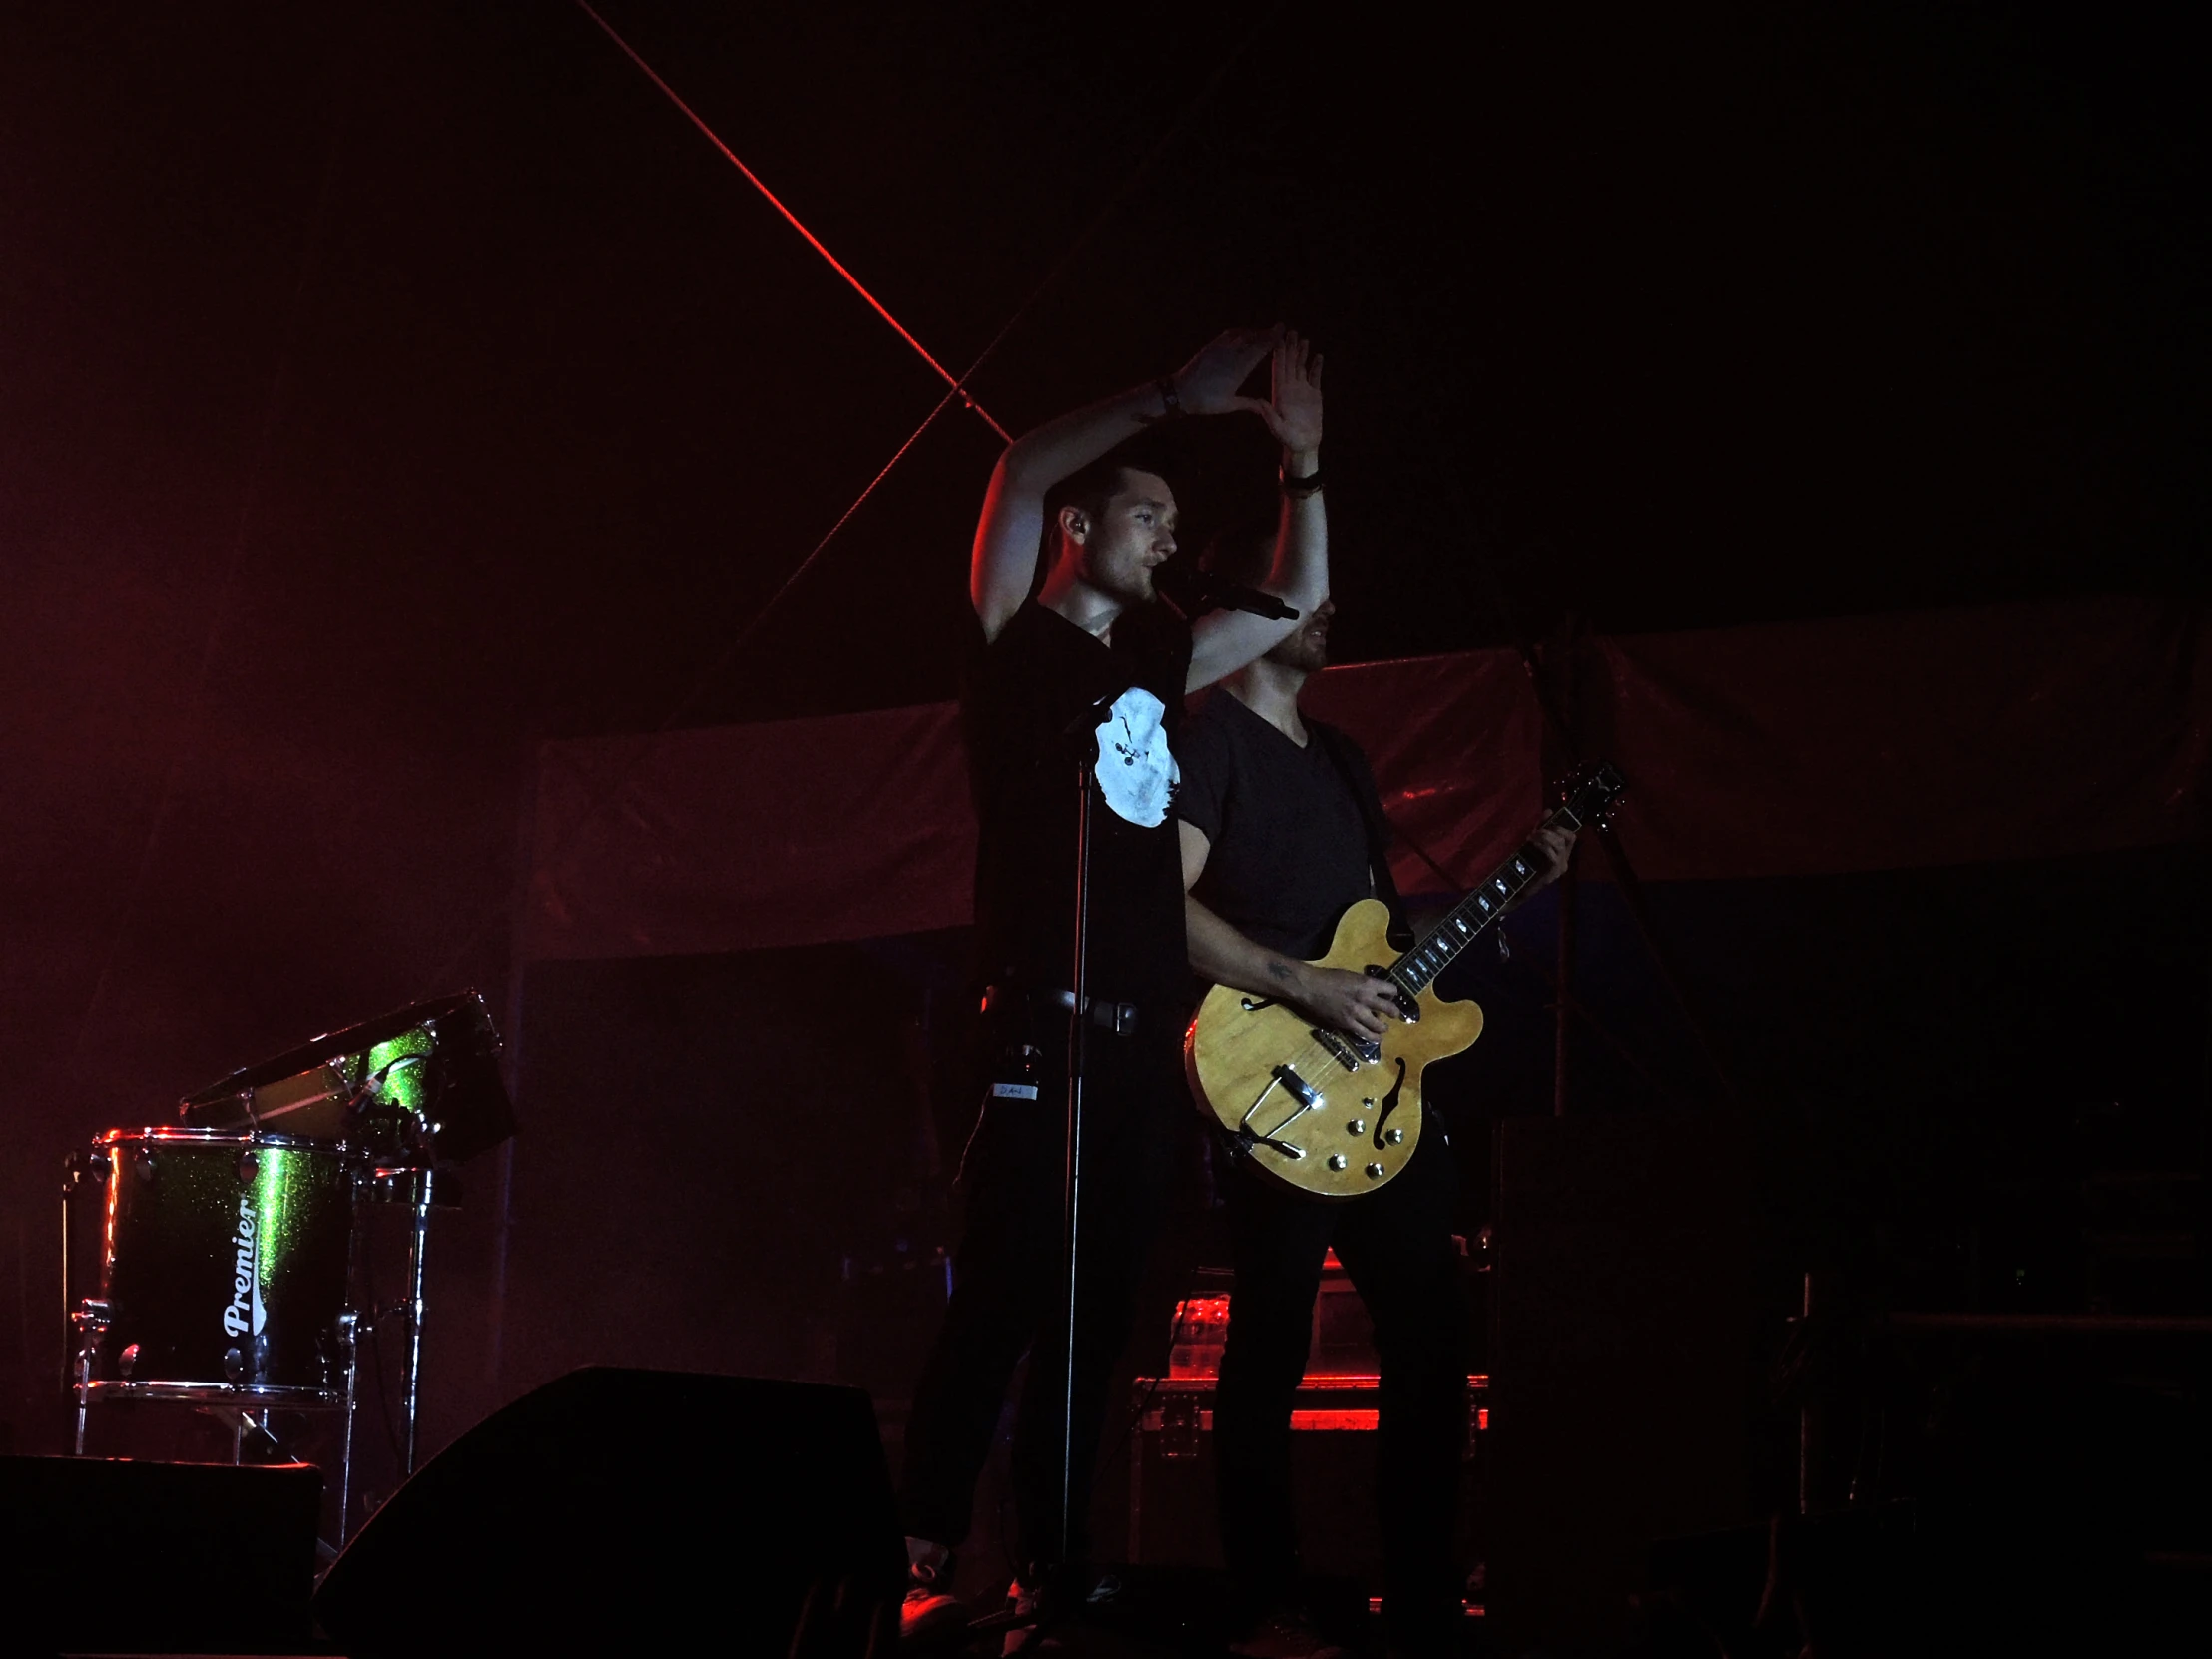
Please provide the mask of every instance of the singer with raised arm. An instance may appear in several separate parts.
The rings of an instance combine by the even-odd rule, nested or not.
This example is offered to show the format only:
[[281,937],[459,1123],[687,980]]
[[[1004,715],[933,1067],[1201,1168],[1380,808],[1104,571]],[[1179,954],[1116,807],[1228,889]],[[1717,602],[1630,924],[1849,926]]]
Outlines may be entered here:
[[[1014,1368],[1030,1354],[1012,1450],[1019,1572],[1008,1592],[1006,1652],[1027,1646],[1054,1599],[1089,1592],[1077,1568],[1111,1370],[1130,1333],[1134,1296],[1162,1205],[1184,1099],[1179,1050],[1187,974],[1183,883],[1172,796],[1180,775],[1170,744],[1186,693],[1236,671],[1279,644],[1294,622],[1240,610],[1209,611],[1193,623],[1157,600],[1152,573],[1176,551],[1177,506],[1160,429],[1180,417],[1257,416],[1282,444],[1283,503],[1264,592],[1299,615],[1328,593],[1326,520],[1320,491],[1321,361],[1295,333],[1238,329],[1216,338],[1179,371],[1041,426],[1009,447],[991,476],[973,549],[970,591],[977,623],[962,686],[962,725],[979,828],[975,891],[981,1111],[959,1171],[965,1226],[955,1257],[953,1296],[915,1391],[899,1494],[911,1568],[901,1631],[910,1642],[967,1622],[969,1610],[952,1596],[953,1552],[967,1536],[975,1489]],[[1068,1412],[1063,1186],[1076,887],[1079,756],[1105,754],[1090,783],[1082,1195],[1074,1317],[1073,1411]],[[1063,1538],[1063,1436],[1073,1428],[1068,1507],[1078,1530]],[[1244,396],[1242,386],[1265,361],[1273,369],[1270,396]]]

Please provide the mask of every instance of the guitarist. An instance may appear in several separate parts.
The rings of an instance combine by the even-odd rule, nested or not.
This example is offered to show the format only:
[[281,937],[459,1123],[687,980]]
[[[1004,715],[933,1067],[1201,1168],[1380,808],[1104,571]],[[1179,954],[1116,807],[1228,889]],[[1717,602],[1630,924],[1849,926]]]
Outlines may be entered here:
[[[1385,1551],[1385,1616],[1393,1653],[1456,1653],[1461,1612],[1451,1545],[1465,1410],[1464,1303],[1452,1229],[1457,1167],[1440,1123],[1431,1123],[1403,1173],[1381,1189],[1336,1204],[1304,1197],[1244,1171],[1224,1181],[1236,1280],[1213,1422],[1223,1551],[1253,1624],[1233,1652],[1272,1659],[1313,1659],[1336,1653],[1301,1607],[1290,1466],[1290,1422],[1295,1390],[1303,1375],[1325,1254],[1333,1246],[1372,1314],[1382,1366],[1380,1510]],[[1388,830],[1366,759],[1348,736],[1301,714],[1300,693],[1325,663],[1334,602],[1325,600],[1279,644],[1216,691],[1187,723],[1178,746],[1184,784],[1177,798],[1190,963],[1199,980],[1293,1003],[1326,1027],[1378,1041],[1395,1010],[1387,985],[1364,974],[1309,965],[1328,951],[1337,921],[1353,902],[1375,895],[1391,905],[1394,931],[1404,926],[1384,855]],[[1230,582],[1249,576],[1253,550],[1223,542],[1208,563]],[[1528,893],[1564,869],[1572,834],[1554,830],[1537,837],[1551,869]]]
[[[1151,572],[1175,550],[1176,498],[1157,461],[1129,443],[1175,415],[1257,414],[1280,441],[1288,478],[1318,475],[1321,362],[1297,336],[1274,330],[1224,333],[1177,373],[1038,427],[1004,452],[991,479],[974,545],[970,591],[977,623],[962,694],[963,729],[977,813],[976,939],[984,999],[983,1109],[961,1164],[965,1225],[955,1258],[955,1290],[913,1395],[899,1496],[910,1561],[901,1632],[908,1640],[967,1619],[951,1592],[951,1552],[966,1536],[976,1488],[1011,1377],[1025,1350],[1032,1358],[1014,1428],[1013,1477],[1018,1532],[1008,1651],[1024,1646],[1065,1560],[1061,1506],[1066,1353],[1063,1185],[1079,758],[1110,701],[1115,748],[1092,784],[1082,1235],[1075,1329],[1073,1516],[1086,1517],[1111,1369],[1129,1334],[1138,1282],[1163,1200],[1184,1099],[1178,1048],[1187,975],[1177,834],[1167,802],[1177,773],[1162,730],[1188,693],[1241,668],[1282,639],[1290,623],[1223,611],[1186,626],[1155,600]],[[1315,491],[1284,496],[1266,588],[1302,613],[1326,596],[1326,523]],[[1243,381],[1273,355],[1272,396],[1239,396]]]

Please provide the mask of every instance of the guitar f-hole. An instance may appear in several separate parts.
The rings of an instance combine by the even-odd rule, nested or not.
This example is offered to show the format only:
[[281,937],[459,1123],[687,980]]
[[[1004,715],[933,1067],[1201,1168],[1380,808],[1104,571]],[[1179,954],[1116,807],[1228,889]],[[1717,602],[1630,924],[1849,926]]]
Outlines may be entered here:
[[1406,1064],[1403,1056],[1395,1058],[1396,1077],[1380,1106],[1375,1125],[1373,1144],[1379,1150],[1385,1146],[1384,1127],[1398,1103],[1405,1078]]

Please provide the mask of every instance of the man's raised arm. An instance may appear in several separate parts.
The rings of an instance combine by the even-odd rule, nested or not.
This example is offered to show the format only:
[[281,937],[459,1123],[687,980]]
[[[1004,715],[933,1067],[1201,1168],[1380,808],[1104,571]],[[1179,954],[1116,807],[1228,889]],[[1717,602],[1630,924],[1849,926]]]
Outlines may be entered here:
[[1270,419],[1270,403],[1238,395],[1238,389],[1276,341],[1276,330],[1229,330],[1210,343],[1177,373],[1050,421],[1020,438],[1004,452],[993,472],[978,525],[971,563],[971,598],[987,639],[994,638],[1030,593],[1045,536],[1044,499],[1052,487],[1150,425],[1174,413],[1219,414],[1248,409]]
[[[1266,422],[1283,447],[1284,487],[1274,565],[1263,587],[1305,617],[1318,607],[1329,592],[1327,520],[1319,482],[1323,408],[1321,386],[1323,358],[1293,332],[1275,344],[1271,399],[1243,401]],[[1205,614],[1193,627],[1193,651],[1186,689],[1194,691],[1235,672],[1275,648],[1298,624],[1298,620],[1267,619],[1234,610]]]

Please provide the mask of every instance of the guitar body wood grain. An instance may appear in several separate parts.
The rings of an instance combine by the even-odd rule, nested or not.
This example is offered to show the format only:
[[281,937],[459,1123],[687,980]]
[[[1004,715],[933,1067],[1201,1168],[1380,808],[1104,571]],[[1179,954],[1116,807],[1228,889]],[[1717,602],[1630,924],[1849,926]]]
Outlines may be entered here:
[[[1317,1198],[1346,1199],[1378,1188],[1399,1173],[1416,1149],[1422,1125],[1422,1074],[1427,1064],[1467,1049],[1482,1033],[1483,1011],[1473,1001],[1441,1002],[1429,988],[1417,996],[1418,1021],[1389,1023],[1377,1061],[1361,1059],[1347,1041],[1315,1034],[1313,1019],[1294,1007],[1217,985],[1204,999],[1185,1039],[1185,1061],[1195,1100],[1234,1137],[1241,1129],[1253,1137],[1246,1162],[1263,1175]],[[1388,909],[1372,898],[1355,904],[1339,921],[1329,953],[1315,965],[1357,972],[1393,963],[1399,954],[1387,943]]]

